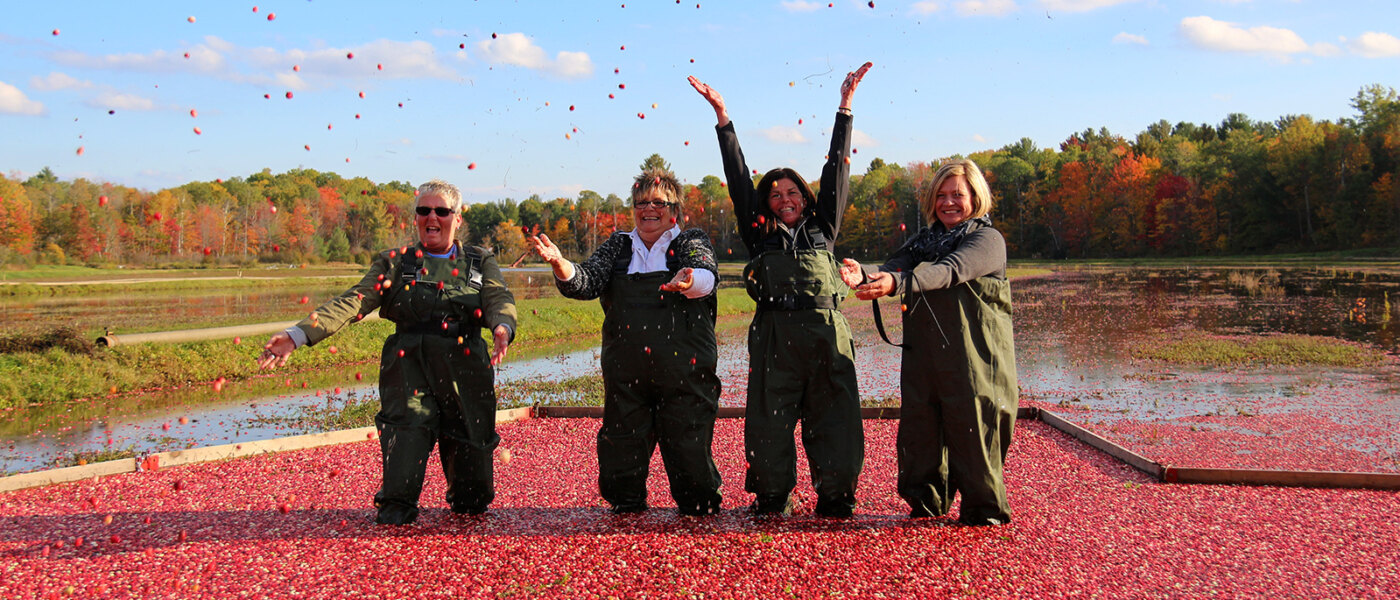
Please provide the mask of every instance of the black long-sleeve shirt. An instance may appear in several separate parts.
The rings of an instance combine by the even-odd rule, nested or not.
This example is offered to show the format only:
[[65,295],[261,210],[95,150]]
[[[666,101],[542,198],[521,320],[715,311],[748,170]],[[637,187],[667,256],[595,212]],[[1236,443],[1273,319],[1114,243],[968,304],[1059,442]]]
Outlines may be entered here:
[[[762,225],[755,225],[758,202],[767,202],[766,198],[757,197],[751,172],[744,158],[732,120],[723,127],[716,127],[727,184],[733,205],[739,233],[752,257],[762,252],[764,240],[773,235],[784,235],[781,227],[768,234]],[[830,148],[822,172],[817,200],[809,218],[815,218],[831,246],[835,243],[848,201],[850,167],[848,160],[853,119],[851,115],[837,112],[833,128]],[[800,235],[794,235],[786,245],[800,249],[811,248],[810,240]],[[801,229],[801,223],[795,229]]]

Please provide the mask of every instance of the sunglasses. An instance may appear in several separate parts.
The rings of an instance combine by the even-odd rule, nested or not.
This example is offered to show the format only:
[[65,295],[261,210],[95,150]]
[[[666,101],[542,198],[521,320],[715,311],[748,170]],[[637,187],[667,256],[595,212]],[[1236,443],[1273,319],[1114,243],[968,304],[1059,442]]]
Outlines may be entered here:
[[657,201],[638,201],[634,203],[634,208],[638,209],[650,206],[650,207],[660,209],[676,206],[677,202]]
[[453,210],[446,207],[434,207],[418,206],[414,209],[419,216],[427,216],[434,213],[441,218],[445,218],[453,214]]

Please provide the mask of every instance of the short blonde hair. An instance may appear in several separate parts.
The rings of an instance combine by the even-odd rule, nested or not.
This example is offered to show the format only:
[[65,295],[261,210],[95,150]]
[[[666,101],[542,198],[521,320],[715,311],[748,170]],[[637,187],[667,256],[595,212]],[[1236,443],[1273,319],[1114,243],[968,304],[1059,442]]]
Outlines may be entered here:
[[973,161],[966,159],[957,159],[944,162],[935,173],[931,184],[923,192],[919,199],[921,211],[925,217],[925,221],[931,225],[939,222],[936,211],[936,196],[939,189],[949,177],[958,176],[964,177],[972,194],[971,203],[972,213],[968,219],[986,216],[992,208],[993,202],[989,187],[981,170]]
[[436,195],[443,199],[449,209],[455,212],[460,212],[462,205],[462,197],[459,189],[454,185],[439,179],[434,179],[420,185],[417,189],[414,203],[415,209],[418,203],[418,198],[429,195]]

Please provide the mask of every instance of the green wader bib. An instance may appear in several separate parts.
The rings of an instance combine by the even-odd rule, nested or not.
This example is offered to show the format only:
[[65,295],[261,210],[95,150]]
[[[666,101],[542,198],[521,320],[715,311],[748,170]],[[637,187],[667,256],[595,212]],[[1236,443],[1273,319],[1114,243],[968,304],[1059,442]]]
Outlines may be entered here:
[[1003,478],[1003,467],[1012,436],[1019,402],[1011,316],[1010,282],[992,277],[982,277],[948,289],[912,294],[906,298],[905,337],[901,369],[902,406],[897,441],[899,494],[910,504],[912,516],[938,516],[948,513],[955,493],[962,492],[960,520],[971,523],[1010,522],[1011,516]]
[[472,513],[484,512],[494,498],[492,454],[500,439],[495,431],[494,374],[490,367],[488,346],[480,335],[481,294],[470,285],[471,255],[461,250],[456,260],[425,257],[414,281],[404,276],[405,265],[397,266],[386,283],[393,282],[380,309],[382,316],[397,323],[396,333],[386,338],[381,359],[381,408],[375,419],[380,436],[383,464],[383,483],[374,500],[382,515],[411,521],[416,514],[428,459],[435,443],[439,446],[441,463],[448,486],[446,500],[453,512]]
[[715,303],[713,299],[690,300],[679,293],[658,291],[660,286],[671,279],[671,273],[663,271],[637,274],[614,273],[603,296],[604,318],[601,363],[605,392],[604,415],[597,441],[600,493],[617,511],[643,510],[647,505],[646,483],[650,459],[658,443],[674,500],[682,514],[707,514],[719,510],[721,479],[712,457],[712,439],[721,385],[716,373]]
[[863,466],[864,444],[851,331],[838,306],[849,290],[840,280],[836,259],[828,250],[769,251],[761,254],[745,267],[746,288],[759,305],[749,332],[750,367],[745,432],[748,467],[745,490],[758,495],[758,504],[784,504],[795,485],[796,454],[793,429],[800,418],[802,425],[802,437],[818,499],[818,512],[848,512],[854,505],[858,478]]

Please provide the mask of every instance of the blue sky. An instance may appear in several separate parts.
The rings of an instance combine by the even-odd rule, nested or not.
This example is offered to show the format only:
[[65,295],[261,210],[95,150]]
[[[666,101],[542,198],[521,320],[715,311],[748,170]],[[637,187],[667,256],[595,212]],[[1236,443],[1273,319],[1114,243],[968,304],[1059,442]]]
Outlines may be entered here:
[[301,168],[417,184],[437,176],[459,185],[471,202],[506,198],[574,196],[582,189],[624,195],[642,159],[659,152],[688,183],[721,172],[711,109],[685,82],[693,74],[723,92],[753,168],[791,166],[814,179],[819,173],[843,75],[868,59],[875,64],[855,96],[855,172],[863,172],[873,157],[903,164],[1000,147],[1024,137],[1051,148],[1078,130],[1102,127],[1129,138],[1156,120],[1217,123],[1234,111],[1263,121],[1294,113],[1332,120],[1355,114],[1348,101],[1366,84],[1395,86],[1400,67],[1400,4],[1392,1],[1226,0],[941,0],[913,2],[718,1],[502,2],[492,0],[400,3],[306,0],[223,2],[98,2],[56,0],[8,5],[0,33],[0,172],[25,178],[47,165],[64,179],[82,177],[154,190],[191,181]]

